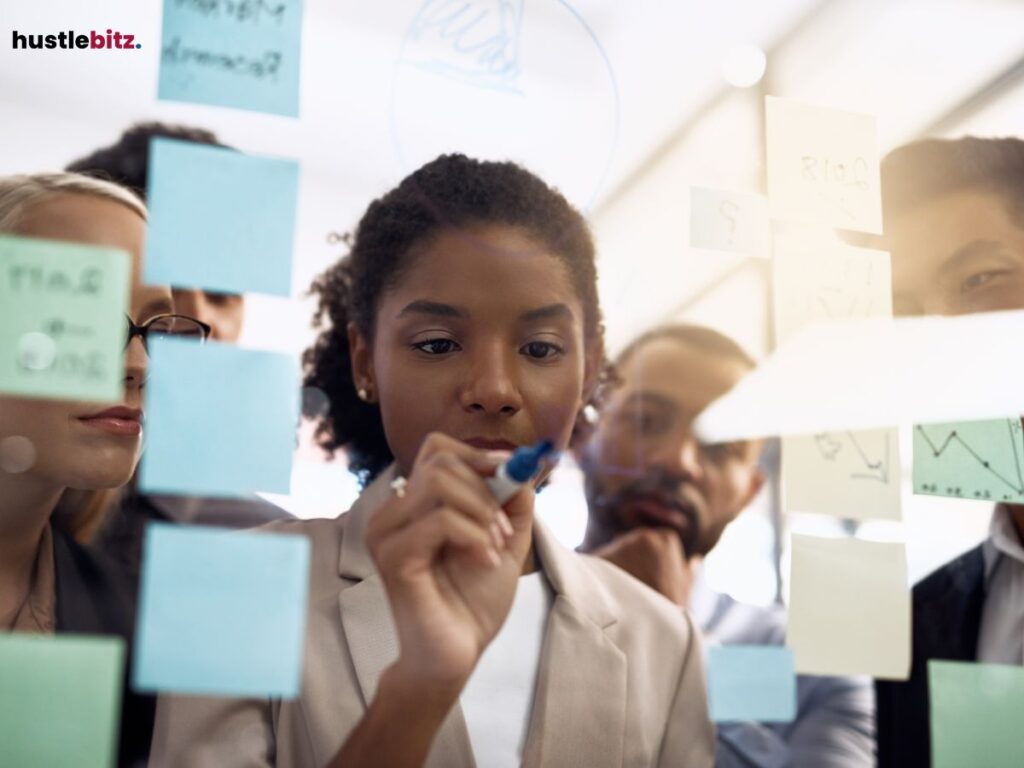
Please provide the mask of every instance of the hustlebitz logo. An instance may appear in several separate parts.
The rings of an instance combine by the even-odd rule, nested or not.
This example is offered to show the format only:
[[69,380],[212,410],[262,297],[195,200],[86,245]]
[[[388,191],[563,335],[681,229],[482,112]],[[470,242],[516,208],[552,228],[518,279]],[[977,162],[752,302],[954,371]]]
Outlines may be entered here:
[[44,49],[89,49],[134,50],[142,48],[141,43],[136,42],[135,35],[108,29],[104,32],[91,30],[87,33],[77,33],[73,30],[50,34],[29,34],[13,30],[12,45],[13,50]]

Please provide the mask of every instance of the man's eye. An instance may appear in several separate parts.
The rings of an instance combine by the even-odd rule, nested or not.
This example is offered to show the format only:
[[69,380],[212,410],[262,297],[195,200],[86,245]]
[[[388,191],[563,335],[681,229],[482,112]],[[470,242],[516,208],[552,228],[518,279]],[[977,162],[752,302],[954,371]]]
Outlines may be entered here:
[[728,443],[706,444],[701,446],[701,450],[708,459],[716,462],[742,458],[745,453],[745,443],[741,442],[732,442]]
[[961,292],[964,293],[978,288],[1007,273],[1005,270],[990,270],[977,273],[973,275],[964,281],[961,286]]
[[453,351],[458,348],[457,343],[450,339],[439,338],[437,339],[431,339],[413,344],[413,348],[430,355],[442,355]]
[[660,431],[664,424],[664,419],[654,414],[643,411],[631,411],[620,414],[630,427],[638,432],[645,434],[651,434]]
[[558,346],[548,342],[538,342],[531,342],[525,345],[521,350],[528,356],[537,359],[548,359],[564,351]]

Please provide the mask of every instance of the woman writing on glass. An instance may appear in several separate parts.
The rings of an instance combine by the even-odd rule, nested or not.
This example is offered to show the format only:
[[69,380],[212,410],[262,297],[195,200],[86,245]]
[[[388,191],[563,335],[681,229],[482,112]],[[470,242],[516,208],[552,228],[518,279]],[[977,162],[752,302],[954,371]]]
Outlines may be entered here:
[[708,720],[698,639],[688,619],[668,602],[608,563],[565,549],[534,516],[534,485],[527,485],[501,507],[486,482],[513,450],[546,439],[563,450],[605,364],[593,245],[585,220],[559,194],[519,166],[448,155],[429,163],[369,207],[353,236],[349,255],[317,279],[319,339],[305,355],[307,385],[321,388],[330,402],[318,434],[326,450],[346,449],[352,467],[368,484],[352,509],[335,519],[272,525],[274,530],[306,533],[313,547],[303,689],[297,701],[172,698],[161,699],[154,749],[158,765],[202,766],[710,766],[714,732]]

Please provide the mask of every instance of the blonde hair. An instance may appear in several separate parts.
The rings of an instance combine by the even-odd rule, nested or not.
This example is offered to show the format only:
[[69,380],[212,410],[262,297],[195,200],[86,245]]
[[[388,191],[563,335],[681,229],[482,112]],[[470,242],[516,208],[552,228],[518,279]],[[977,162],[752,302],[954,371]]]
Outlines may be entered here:
[[[57,196],[71,194],[85,195],[121,203],[146,221],[147,215],[145,205],[130,191],[111,182],[76,173],[56,172],[46,173],[0,176],[0,233],[15,234],[23,215],[34,206]],[[92,491],[66,492],[62,498],[61,513],[53,519],[81,542],[87,542],[101,526],[119,495],[119,489],[101,489]]]
[[53,173],[23,174],[0,177],[0,233],[15,233],[21,218],[28,209],[53,197],[66,194],[81,194],[121,203],[146,220],[147,212],[144,204],[130,191],[111,182],[77,173],[63,172]]

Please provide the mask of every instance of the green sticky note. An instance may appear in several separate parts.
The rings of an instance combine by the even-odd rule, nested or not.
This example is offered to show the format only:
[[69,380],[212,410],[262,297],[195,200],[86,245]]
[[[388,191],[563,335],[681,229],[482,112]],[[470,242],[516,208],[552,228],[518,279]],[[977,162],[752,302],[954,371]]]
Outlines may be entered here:
[[130,258],[127,253],[114,249],[38,239],[0,236],[0,393],[20,396],[106,402],[119,402],[123,393],[126,317],[129,296]]
[[125,649],[121,638],[10,634],[0,636],[0,765],[10,768],[33,766],[80,768],[84,766],[99,768],[115,765]]
[[987,768],[1018,768],[1021,764],[1020,730],[1024,708],[1024,668],[1018,666],[940,661],[932,661],[928,663],[933,768],[960,768],[983,765]]
[[1019,417],[993,420],[920,425],[915,425],[913,436],[913,487],[915,493],[1004,502],[1024,503],[1024,435]]

